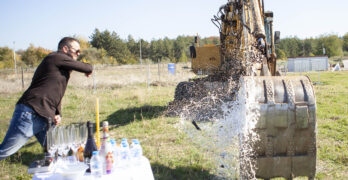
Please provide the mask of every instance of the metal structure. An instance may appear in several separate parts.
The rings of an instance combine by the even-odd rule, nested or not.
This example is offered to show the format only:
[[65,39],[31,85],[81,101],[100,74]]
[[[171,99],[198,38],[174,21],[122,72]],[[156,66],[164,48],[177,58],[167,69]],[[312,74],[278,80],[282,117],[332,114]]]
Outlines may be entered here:
[[287,69],[288,67],[288,72],[300,72],[319,71],[325,71],[329,70],[329,65],[328,56],[313,56],[311,57],[290,57],[288,58],[288,62]]
[[348,70],[348,60],[342,60],[344,68],[342,69],[344,70]]

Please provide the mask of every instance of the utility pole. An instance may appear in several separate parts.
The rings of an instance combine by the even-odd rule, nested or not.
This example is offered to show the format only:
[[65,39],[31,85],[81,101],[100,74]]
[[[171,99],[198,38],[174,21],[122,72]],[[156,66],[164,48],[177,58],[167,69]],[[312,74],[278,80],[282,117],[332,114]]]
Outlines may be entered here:
[[16,76],[17,74],[17,69],[16,62],[15,49],[15,41],[13,41],[13,51],[14,65],[14,69]]

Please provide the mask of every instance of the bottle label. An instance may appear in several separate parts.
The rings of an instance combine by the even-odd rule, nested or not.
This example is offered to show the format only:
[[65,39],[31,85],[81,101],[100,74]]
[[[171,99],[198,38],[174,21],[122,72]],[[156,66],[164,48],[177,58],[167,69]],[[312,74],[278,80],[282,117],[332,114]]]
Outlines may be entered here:
[[112,152],[108,152],[106,158],[106,169],[107,173],[110,173],[111,172],[114,161],[113,158],[113,153]]
[[122,160],[123,159],[127,159],[127,152],[122,152],[121,155]]

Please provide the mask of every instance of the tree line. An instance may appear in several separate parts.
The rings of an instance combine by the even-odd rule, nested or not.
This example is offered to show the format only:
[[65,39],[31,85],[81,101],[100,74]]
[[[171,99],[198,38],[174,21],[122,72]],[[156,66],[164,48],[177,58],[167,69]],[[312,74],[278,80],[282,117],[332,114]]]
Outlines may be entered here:
[[[138,64],[144,61],[157,63],[158,62],[186,62],[190,60],[189,46],[193,44],[194,40],[194,36],[179,36],[173,40],[166,37],[162,39],[155,39],[148,41],[142,39],[136,40],[130,35],[125,39],[121,39],[119,35],[115,32],[106,30],[102,31],[96,28],[91,35],[89,41],[83,38],[76,36],[75,38],[79,39],[81,47],[81,55],[78,59],[93,64]],[[326,55],[330,57],[341,56],[348,56],[348,32],[342,37],[332,34],[324,35],[314,38],[300,39],[296,37],[289,37],[281,39],[279,44],[276,45],[276,52],[279,59],[287,59],[287,57],[304,56],[315,56]],[[17,66],[28,67],[34,67],[38,65],[46,55],[53,51],[40,47],[36,47],[32,44],[25,50],[20,50],[16,51]],[[14,68],[14,63],[13,50],[7,47],[0,47],[0,68]],[[200,47],[206,44],[219,44],[219,37],[199,38]],[[141,59],[140,57],[141,50]]]
[[316,38],[300,39],[296,37],[290,37],[281,39],[280,43],[276,45],[276,52],[278,59],[287,59],[287,57],[306,56],[321,56],[326,55],[329,57],[337,57],[348,56],[348,32],[342,38],[337,35],[331,34],[326,35],[322,35]]
[[[141,63],[144,61],[157,63],[158,62],[171,62],[175,63],[180,62],[185,62],[189,61],[189,46],[193,45],[194,36],[179,36],[173,40],[166,37],[162,39],[147,41],[143,39],[136,40],[130,35],[125,39],[121,39],[117,33],[113,31],[111,32],[107,30],[101,31],[96,28],[90,36],[90,41],[87,40],[78,36],[74,36],[80,41],[81,49],[81,54],[78,59],[93,64],[136,64]],[[34,67],[38,65],[46,55],[47,55],[53,51],[40,47],[36,47],[31,44],[30,47],[25,50],[20,50],[16,51],[17,66]],[[13,68],[14,66],[13,50],[7,47],[0,47],[0,68]],[[200,45],[209,44],[219,44],[219,37],[210,37],[208,38],[202,38],[199,42]],[[141,52],[141,60],[140,57],[140,50]]]

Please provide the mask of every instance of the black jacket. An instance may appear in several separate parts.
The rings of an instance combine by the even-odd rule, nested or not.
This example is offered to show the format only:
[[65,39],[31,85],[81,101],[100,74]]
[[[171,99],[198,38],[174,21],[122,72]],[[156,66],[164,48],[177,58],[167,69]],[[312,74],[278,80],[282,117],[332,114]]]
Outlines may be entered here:
[[89,64],[73,60],[72,58],[65,54],[61,52],[54,52],[45,57],[36,70],[33,77],[31,84],[18,101],[17,104],[24,104],[28,105],[34,109],[39,115],[47,119],[54,119],[54,115],[61,115],[61,100],[64,95],[70,75],[71,71],[73,70],[84,73],[92,73],[92,66]]

